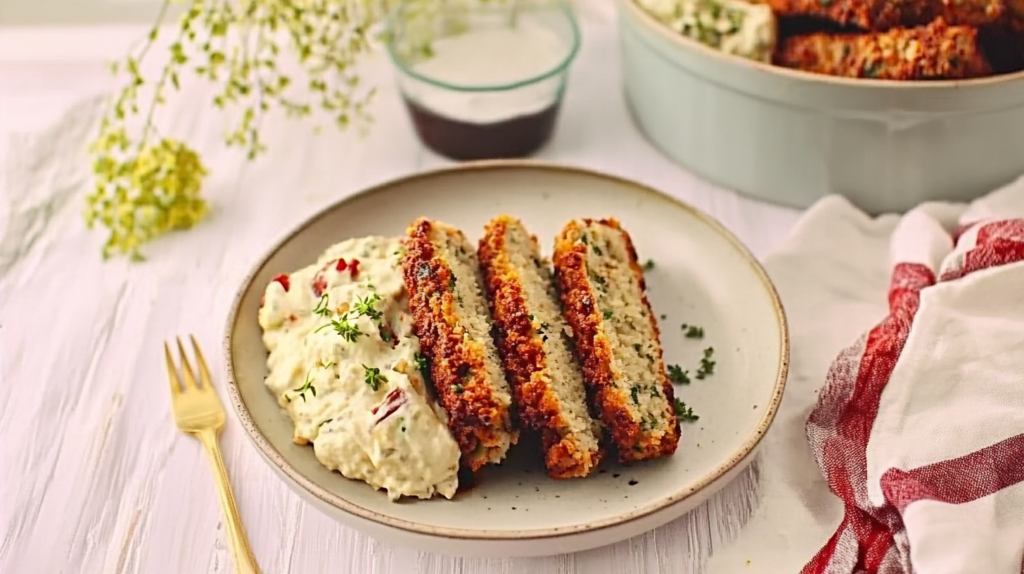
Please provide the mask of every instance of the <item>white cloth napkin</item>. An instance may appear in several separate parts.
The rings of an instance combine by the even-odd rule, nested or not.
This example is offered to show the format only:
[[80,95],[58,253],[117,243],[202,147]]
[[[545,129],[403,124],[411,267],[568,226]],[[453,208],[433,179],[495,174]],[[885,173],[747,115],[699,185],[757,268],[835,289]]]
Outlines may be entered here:
[[707,570],[716,573],[751,571],[817,574],[877,573],[936,574],[1018,574],[1024,571],[1024,177],[970,205],[926,204],[900,218],[892,215],[871,219],[837,196],[826,198],[810,209],[785,245],[766,262],[789,316],[792,351],[791,372],[786,394],[764,448],[763,503],[732,544],[715,549]]

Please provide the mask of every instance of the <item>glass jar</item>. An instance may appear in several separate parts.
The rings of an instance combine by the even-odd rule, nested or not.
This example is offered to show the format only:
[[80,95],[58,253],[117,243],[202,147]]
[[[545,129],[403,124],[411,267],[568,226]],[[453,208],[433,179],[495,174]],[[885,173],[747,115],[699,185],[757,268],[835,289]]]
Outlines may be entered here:
[[571,65],[580,47],[580,33],[573,10],[567,1],[494,0],[484,3],[450,2],[402,2],[389,14],[386,38],[387,49],[396,69],[398,87],[420,140],[433,151],[455,160],[523,157],[534,153],[550,139],[555,127]]

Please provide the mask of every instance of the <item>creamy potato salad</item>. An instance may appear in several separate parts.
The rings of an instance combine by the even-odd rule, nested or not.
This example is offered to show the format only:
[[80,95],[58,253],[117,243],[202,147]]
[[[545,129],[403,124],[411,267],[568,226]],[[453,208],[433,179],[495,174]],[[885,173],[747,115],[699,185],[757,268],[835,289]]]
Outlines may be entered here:
[[677,32],[723,52],[769,63],[776,40],[776,21],[770,6],[750,3],[743,0],[636,0],[647,12]]
[[429,498],[438,493],[450,499],[457,492],[460,451],[448,428],[446,415],[430,394],[420,369],[419,341],[411,332],[412,323],[400,268],[401,248],[398,238],[368,237],[344,241],[328,249],[314,265],[276,278],[267,286],[259,315],[265,345],[269,351],[267,386],[294,421],[294,442],[301,444],[311,443],[319,462],[351,479],[363,480],[375,488],[385,490],[393,501],[403,496]]

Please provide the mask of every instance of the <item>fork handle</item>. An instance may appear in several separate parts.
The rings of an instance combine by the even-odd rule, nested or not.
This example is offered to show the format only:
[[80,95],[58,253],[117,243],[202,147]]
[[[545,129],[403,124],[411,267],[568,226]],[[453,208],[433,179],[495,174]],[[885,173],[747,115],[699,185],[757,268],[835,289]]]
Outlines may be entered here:
[[261,574],[248,542],[236,505],[234,497],[223,461],[215,431],[211,430],[196,432],[197,438],[201,441],[210,460],[212,467],[220,501],[225,516],[231,554],[238,574]]

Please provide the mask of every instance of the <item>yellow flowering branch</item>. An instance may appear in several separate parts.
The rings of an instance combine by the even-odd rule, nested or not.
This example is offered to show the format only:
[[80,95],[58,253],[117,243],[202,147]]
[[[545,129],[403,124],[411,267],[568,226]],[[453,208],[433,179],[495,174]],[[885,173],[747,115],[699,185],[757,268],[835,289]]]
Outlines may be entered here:
[[[376,90],[362,87],[356,67],[380,35],[384,17],[395,4],[405,3],[404,17],[414,20],[455,4],[469,5],[496,0],[165,0],[159,16],[140,49],[112,69],[126,80],[121,90],[115,94],[90,147],[95,187],[87,198],[85,217],[88,226],[102,225],[109,232],[102,256],[124,255],[139,261],[143,244],[170,231],[191,228],[209,212],[200,192],[208,171],[197,152],[184,142],[160,136],[153,119],[157,107],[165,102],[168,89],[179,90],[182,74],[189,71],[219,87],[211,102],[219,109],[238,108],[238,120],[225,136],[226,144],[242,148],[250,160],[266,149],[259,130],[262,117],[275,107],[292,117],[309,116],[315,108],[331,116],[338,128],[369,125],[367,106]],[[182,4],[184,9],[156,80],[145,78],[140,66],[155,45],[171,4]],[[140,88],[152,91],[144,116],[140,111]],[[294,60],[301,82],[287,73],[283,61]]]
[[[340,128],[369,120],[366,107],[375,90],[362,88],[354,67],[371,48],[371,42],[387,9],[397,0],[188,0],[158,78],[150,80],[141,73],[141,64],[155,45],[173,0],[165,0],[158,18],[137,54],[130,54],[113,71],[126,77],[123,88],[114,96],[90,147],[95,187],[87,198],[85,218],[90,229],[98,223],[109,231],[102,256],[124,255],[140,261],[142,244],[169,231],[191,228],[209,212],[206,202],[199,194],[208,171],[197,152],[183,142],[160,136],[154,122],[154,112],[166,99],[168,88],[180,89],[180,76],[187,70],[219,86],[212,103],[218,108],[239,107],[239,119],[225,137],[226,144],[242,148],[250,160],[266,149],[258,131],[262,117],[275,105],[291,116],[309,116],[315,108],[329,113]],[[278,67],[285,51],[294,56],[306,81],[300,84]],[[153,92],[144,115],[140,114],[140,88]]]

